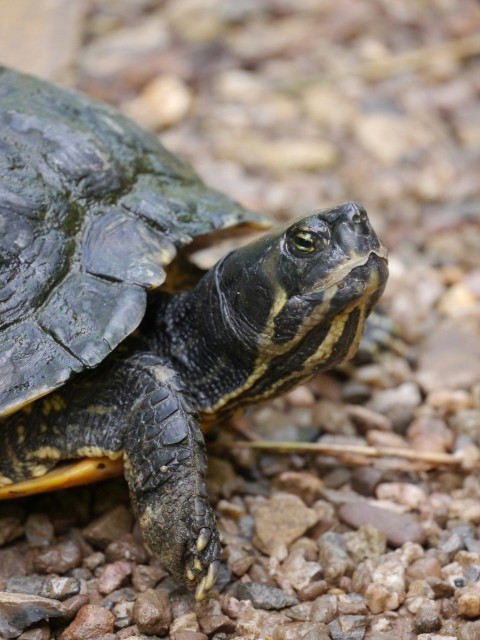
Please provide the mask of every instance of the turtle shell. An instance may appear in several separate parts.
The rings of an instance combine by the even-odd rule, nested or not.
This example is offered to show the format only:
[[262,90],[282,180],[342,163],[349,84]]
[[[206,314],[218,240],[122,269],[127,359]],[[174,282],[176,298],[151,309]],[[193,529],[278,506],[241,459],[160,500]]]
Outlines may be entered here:
[[238,225],[267,226],[266,219],[204,185],[190,167],[165,149],[156,138],[114,110],[86,97],[4,68],[0,72],[0,416],[9,414],[66,382],[73,374],[97,365],[138,326],[145,312],[147,291],[161,286],[166,277],[165,267],[174,260],[178,249],[191,243],[193,238]]

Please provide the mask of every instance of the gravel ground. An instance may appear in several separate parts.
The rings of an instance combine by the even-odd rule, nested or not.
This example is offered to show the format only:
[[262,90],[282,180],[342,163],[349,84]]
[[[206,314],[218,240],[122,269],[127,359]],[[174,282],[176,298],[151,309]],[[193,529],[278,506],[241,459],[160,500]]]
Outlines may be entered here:
[[[182,592],[142,544],[123,480],[0,505],[0,635],[24,640],[167,637],[176,640],[330,640],[480,639],[480,116],[480,6],[472,0],[390,1],[323,0],[169,0],[107,0],[88,1],[37,0],[33,13],[31,0],[18,0],[3,9],[0,60],[63,82],[114,104],[146,126],[157,130],[168,147],[189,159],[207,181],[252,207],[268,211],[280,221],[347,198],[362,201],[391,252],[391,277],[381,307],[395,325],[401,345],[320,378],[282,398],[249,412],[235,425],[238,431],[273,441],[318,443],[319,451],[281,454],[231,446],[242,437],[225,429],[211,438],[210,494],[216,507],[225,558],[217,589],[206,603],[195,604],[191,595]],[[196,256],[203,267],[216,259],[225,246]]]

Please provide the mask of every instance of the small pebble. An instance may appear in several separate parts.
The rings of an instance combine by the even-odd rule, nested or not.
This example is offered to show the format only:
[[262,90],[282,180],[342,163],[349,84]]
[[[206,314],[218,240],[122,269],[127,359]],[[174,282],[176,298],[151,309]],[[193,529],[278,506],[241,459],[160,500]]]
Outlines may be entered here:
[[272,640],[331,640],[328,632],[326,626],[320,623],[304,622],[293,622],[291,623],[284,623],[276,627],[273,633]]
[[344,535],[346,549],[351,557],[354,563],[358,563],[368,558],[375,559],[386,552],[387,541],[385,533],[371,525],[365,525],[360,527],[355,531]]
[[189,612],[175,618],[171,624],[169,632],[172,637],[175,638],[175,634],[179,631],[188,631],[199,632],[199,626],[196,614],[193,612]]
[[82,607],[89,603],[89,597],[83,593],[69,598],[62,602],[62,606],[63,616],[65,622],[70,622],[77,614]]
[[325,594],[315,599],[311,612],[311,617],[312,621],[319,622],[327,624],[333,620],[337,616],[338,604],[338,599],[337,595]]
[[0,592],[0,636],[11,638],[18,637],[23,630],[40,621],[62,616],[62,605],[60,601],[29,594],[10,593]]
[[138,564],[133,567],[131,579],[132,579],[132,584],[135,589],[140,592],[144,592],[148,589],[153,588],[164,578],[169,574],[160,567],[147,565]]
[[391,500],[407,507],[411,510],[417,510],[425,502],[426,498],[425,492],[415,484],[403,482],[385,482],[379,484],[376,488],[376,497],[380,500]]
[[19,636],[19,640],[50,640],[50,630],[48,624],[44,623],[26,630]]
[[237,589],[237,598],[240,600],[250,600],[254,607],[270,610],[278,610],[298,604],[298,599],[294,596],[280,589],[263,584],[251,582],[249,583],[239,583]]
[[104,549],[111,543],[115,541],[124,534],[130,533],[133,521],[132,515],[129,509],[123,505],[119,505],[109,511],[90,523],[83,531],[86,540],[98,547]]
[[169,598],[167,592],[162,590],[158,590],[148,589],[137,597],[133,607],[133,619],[140,631],[149,635],[165,635],[168,631],[172,619],[172,615]]
[[369,504],[361,503],[346,503],[339,508],[339,516],[345,523],[355,528],[368,524],[374,526],[385,534],[390,545],[394,547],[399,547],[407,541],[422,543],[425,539],[426,535],[417,518],[410,514],[402,514],[376,507]]
[[10,542],[20,537],[24,534],[24,528],[21,523],[19,519],[15,517],[4,517],[0,519],[0,546]]
[[172,639],[173,640],[208,640],[208,636],[203,633],[199,632],[192,631],[186,630],[179,630],[170,634]]
[[411,581],[429,577],[441,578],[441,566],[439,561],[436,557],[430,556],[426,556],[415,561],[407,567],[406,574],[407,578]]
[[367,467],[360,467],[353,470],[351,478],[352,489],[361,495],[369,497],[374,495],[376,488],[381,481],[383,475],[382,471],[373,467]]
[[29,515],[25,523],[25,535],[30,546],[38,547],[50,545],[54,538],[54,528],[47,514],[40,513],[34,513]]
[[458,636],[457,640],[478,640],[480,637],[480,620],[476,620],[478,621],[473,621],[464,623],[459,625],[458,632]]
[[75,618],[61,635],[61,640],[84,640],[87,638],[95,638],[105,634],[112,633],[114,629],[115,619],[114,615],[110,612],[103,608],[95,605],[87,604],[81,608]]
[[319,517],[315,511],[307,507],[301,499],[296,496],[285,493],[281,493],[268,500],[262,502],[254,508],[253,512],[255,531],[253,542],[255,546],[268,555],[284,561],[288,554],[288,545],[305,533],[311,527],[318,522]]
[[351,615],[342,615],[337,618],[328,624],[328,631],[332,640],[363,640],[366,631],[367,621],[367,616]]
[[364,594],[365,603],[373,614],[379,614],[388,611],[392,611],[398,609],[403,600],[403,594],[390,588],[378,583],[371,583],[366,588]]
[[475,618],[480,616],[480,587],[471,585],[465,588],[456,593],[455,596],[457,603],[459,614],[468,618]]
[[110,543],[105,550],[105,556],[108,562],[112,562],[122,560],[131,561],[135,563],[145,563],[148,559],[148,555],[144,546],[134,538],[133,534],[124,534],[121,538]]
[[225,615],[221,614],[215,615],[207,615],[199,617],[199,624],[202,631],[209,636],[219,632],[222,632],[230,634],[235,630],[235,622]]
[[288,491],[289,494],[294,494],[298,496],[310,507],[320,496],[323,486],[322,480],[315,474],[308,472],[303,472],[287,471],[280,474],[275,480],[274,486],[281,491]]
[[6,591],[20,593],[42,596],[42,597],[56,599],[62,601],[76,595],[80,592],[80,583],[77,579],[73,578],[51,575],[49,576],[16,576],[9,579],[6,586]]
[[347,551],[342,536],[333,532],[326,532],[318,538],[319,556],[319,560],[322,567],[324,576],[327,580],[331,580],[352,572],[354,567],[352,560]]
[[438,631],[442,625],[442,620],[438,608],[435,603],[431,603],[424,606],[416,613],[414,621],[414,631],[419,634]]
[[37,571],[43,573],[52,573],[63,574],[75,568],[79,567],[82,563],[82,553],[80,548],[77,543],[71,540],[67,540],[56,545],[48,547],[34,558],[34,566]]
[[116,589],[131,575],[132,567],[130,563],[124,560],[120,560],[106,565],[98,580],[98,588],[99,592],[105,595],[110,593]]

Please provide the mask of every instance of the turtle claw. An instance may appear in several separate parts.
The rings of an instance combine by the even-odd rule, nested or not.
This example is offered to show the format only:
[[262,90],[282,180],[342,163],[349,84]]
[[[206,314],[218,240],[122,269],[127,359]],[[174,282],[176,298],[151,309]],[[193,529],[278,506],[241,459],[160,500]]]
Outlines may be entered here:
[[196,546],[196,548],[199,553],[203,551],[205,549],[209,542],[211,537],[211,529],[205,527],[201,529],[200,534],[197,539]]
[[197,602],[201,602],[207,597],[208,593],[214,585],[218,576],[220,565],[220,561],[213,561],[209,566],[207,573],[200,581],[196,588],[195,594],[195,598]]

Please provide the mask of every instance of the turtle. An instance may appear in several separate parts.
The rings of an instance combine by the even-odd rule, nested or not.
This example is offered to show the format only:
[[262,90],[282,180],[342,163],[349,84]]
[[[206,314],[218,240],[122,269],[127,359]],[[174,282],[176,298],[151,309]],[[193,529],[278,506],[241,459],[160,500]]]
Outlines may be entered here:
[[[206,488],[206,454],[202,425],[221,424],[237,410],[279,395],[355,354],[366,318],[384,290],[388,274],[386,249],[377,236],[362,205],[351,202],[320,209],[272,229],[268,218],[207,187],[190,166],[165,149],[154,134],[147,132],[109,106],[58,85],[0,67],[0,471],[1,497],[14,497],[98,479],[123,471],[146,544],[178,581],[195,591],[196,600],[203,600],[214,585],[221,561],[219,536]],[[239,229],[264,229],[265,233],[225,255],[209,271],[193,266],[191,252]]]

